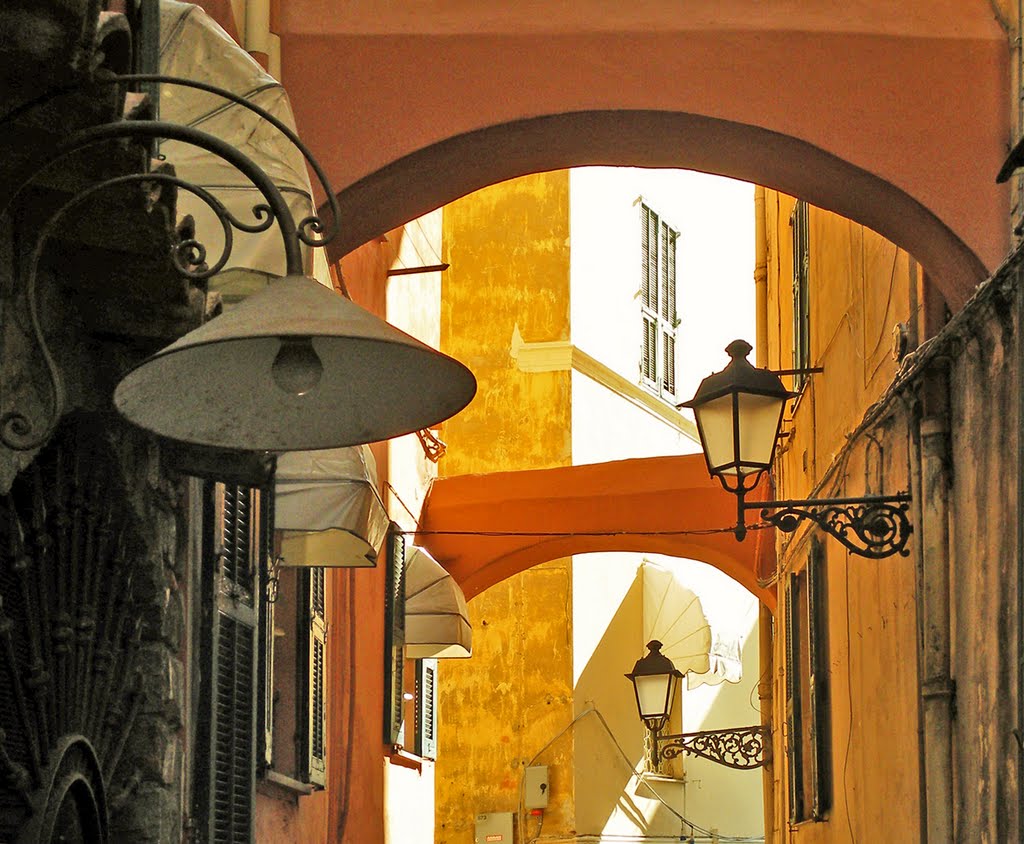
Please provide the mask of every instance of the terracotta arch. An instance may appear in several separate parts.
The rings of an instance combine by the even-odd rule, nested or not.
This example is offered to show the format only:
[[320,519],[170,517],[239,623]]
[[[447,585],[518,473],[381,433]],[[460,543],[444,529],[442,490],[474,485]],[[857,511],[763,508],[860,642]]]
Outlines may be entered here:
[[980,278],[1002,261],[1010,246],[1009,190],[994,183],[1011,136],[1009,99],[1011,55],[1007,36],[987,0],[859,0],[855,3],[778,0],[696,0],[682,4],[640,0],[632,3],[485,4],[451,0],[381,0],[373,3],[291,0],[280,5],[275,30],[281,37],[282,80],[290,93],[299,129],[326,168],[346,205],[346,250],[460,194],[513,175],[585,163],[687,166],[733,175],[789,191],[875,228],[916,254],[956,308]]
[[485,186],[530,173],[583,165],[608,164],[650,167],[683,167],[732,177],[778,189],[866,225],[908,250],[922,263],[955,310],[988,274],[985,265],[947,225],[911,196],[877,176],[804,141],[754,126],[691,114],[647,111],[591,111],[541,117],[500,125],[454,137],[406,156],[338,193],[344,228],[332,248],[337,258],[374,237],[417,216]]
[[540,563],[566,556],[605,551],[630,551],[662,554],[704,561],[730,575],[772,608],[777,600],[773,589],[761,586],[759,573],[774,572],[774,536],[772,531],[756,531],[742,544],[728,530],[736,521],[736,500],[708,476],[702,454],[638,459],[548,469],[459,476],[434,481],[421,513],[417,543],[427,548],[448,570],[470,598],[504,579]]

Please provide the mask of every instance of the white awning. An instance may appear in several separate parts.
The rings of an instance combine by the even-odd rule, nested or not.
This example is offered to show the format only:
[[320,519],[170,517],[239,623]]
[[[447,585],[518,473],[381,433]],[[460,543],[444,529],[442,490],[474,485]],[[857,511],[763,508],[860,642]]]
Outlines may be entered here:
[[[265,109],[294,131],[295,124],[288,96],[279,82],[272,77],[199,6],[174,0],[161,0],[160,73],[216,84]],[[313,201],[305,159],[284,135],[253,112],[211,93],[166,83],[161,85],[160,118],[196,128],[225,140],[260,166],[282,191],[296,222],[313,213]],[[217,156],[183,142],[163,141],[160,150],[173,163],[178,176],[210,190],[240,222],[254,223],[253,206],[264,202],[261,194],[238,170]],[[267,231],[254,234],[234,231],[234,247],[225,269],[209,281],[211,289],[221,293],[227,305],[261,289],[271,278],[284,275],[285,263],[279,229],[276,222]],[[220,257],[224,242],[222,226],[204,202],[182,189],[178,195],[179,218],[191,213],[196,223],[197,237],[208,250],[208,264]],[[331,288],[329,276],[318,271],[319,282]]]
[[465,658],[471,655],[472,632],[466,600],[462,591],[445,569],[425,550],[412,546],[407,553],[405,573],[406,622],[405,639],[405,653],[407,658]]
[[687,675],[689,689],[702,684],[714,685],[723,681],[738,682],[741,677],[738,643],[716,635],[706,617],[700,598],[694,591],[679,581],[672,571],[645,560],[642,566],[644,642],[655,640],[662,642],[662,653],[670,658],[677,669]]
[[281,532],[283,565],[336,567],[373,566],[387,531],[389,520],[376,488],[376,468],[372,453],[366,445],[335,449],[284,453],[278,457],[275,484],[275,530]]

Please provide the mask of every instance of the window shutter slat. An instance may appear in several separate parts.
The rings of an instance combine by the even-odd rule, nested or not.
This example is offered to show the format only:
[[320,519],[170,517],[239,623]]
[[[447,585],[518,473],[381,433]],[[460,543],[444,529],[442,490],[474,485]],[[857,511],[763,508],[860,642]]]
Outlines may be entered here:
[[259,553],[259,494],[246,487],[216,484],[210,488],[204,557],[203,598],[206,619],[201,656],[200,706],[201,710],[196,775],[197,816],[203,839],[216,844],[252,844],[254,836],[255,783],[257,734],[258,616],[256,572]]
[[417,661],[416,693],[419,724],[417,739],[416,754],[424,758],[437,759],[437,730],[438,726],[437,705],[437,669],[438,661],[434,659],[422,659]]
[[326,639],[325,594],[325,572],[323,568],[311,568],[305,574],[309,629],[307,654],[308,658],[308,674],[306,711],[306,778],[308,782],[321,786],[326,786],[326,687],[325,664]]
[[786,746],[788,774],[787,778],[790,822],[795,823],[802,819],[802,779],[800,746],[801,732],[800,703],[797,691],[798,680],[797,676],[798,668],[796,657],[798,650],[798,614],[796,580],[794,576],[789,575],[786,587],[786,626],[785,649],[786,673],[786,705],[787,737]]
[[825,581],[825,553],[822,544],[815,539],[808,563],[808,580],[807,585],[810,670],[810,724],[813,752],[811,760],[812,770],[812,817],[818,821],[823,818],[831,803],[831,755],[828,701],[829,695],[827,645],[826,641],[827,627]]
[[388,563],[385,602],[385,693],[384,738],[386,745],[400,745],[404,743],[404,685],[405,602],[404,587],[405,553],[405,540],[398,525],[392,523],[388,536]]

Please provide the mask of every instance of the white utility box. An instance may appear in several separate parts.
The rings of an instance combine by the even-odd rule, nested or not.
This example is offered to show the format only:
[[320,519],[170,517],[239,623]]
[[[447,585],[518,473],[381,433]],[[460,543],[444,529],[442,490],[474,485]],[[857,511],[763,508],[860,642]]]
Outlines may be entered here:
[[548,766],[533,766],[525,769],[523,787],[524,805],[526,809],[544,809],[548,807],[549,797]]
[[513,844],[513,812],[499,813],[477,814],[476,821],[475,844]]

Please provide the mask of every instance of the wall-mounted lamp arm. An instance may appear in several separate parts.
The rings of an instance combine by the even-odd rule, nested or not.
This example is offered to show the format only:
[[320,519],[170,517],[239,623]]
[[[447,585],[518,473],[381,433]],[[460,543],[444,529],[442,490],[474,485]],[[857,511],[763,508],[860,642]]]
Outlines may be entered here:
[[755,769],[768,763],[771,758],[771,735],[767,725],[754,726],[666,735],[652,734],[655,759],[656,763],[663,759],[672,759],[684,754],[699,756],[734,769],[742,770]]
[[762,519],[785,532],[793,532],[803,520],[811,520],[856,555],[878,560],[896,554],[907,556],[910,552],[905,548],[913,529],[906,514],[911,498],[909,494],[903,492],[889,496],[872,496],[823,499],[740,502],[741,510],[760,509]]

